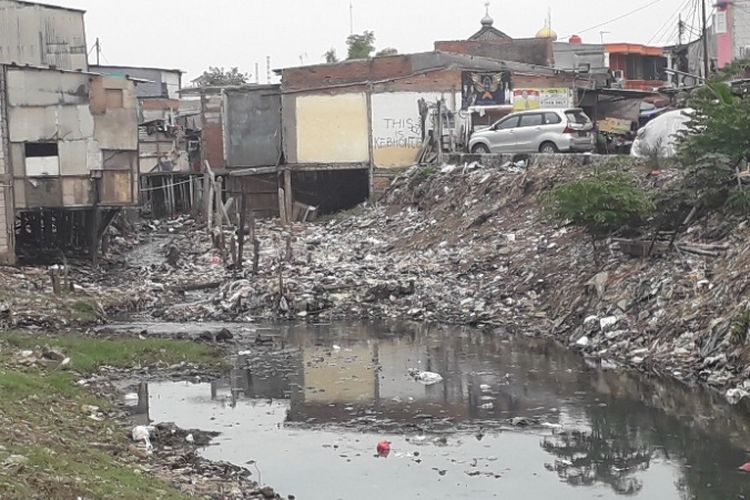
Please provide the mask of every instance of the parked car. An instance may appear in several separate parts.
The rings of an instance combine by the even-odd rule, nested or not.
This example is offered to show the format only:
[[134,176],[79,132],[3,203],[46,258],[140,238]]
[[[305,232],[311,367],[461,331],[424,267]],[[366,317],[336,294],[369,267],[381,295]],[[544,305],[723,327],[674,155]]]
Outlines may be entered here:
[[531,153],[584,152],[593,151],[595,144],[594,124],[580,108],[564,109],[532,110],[514,113],[500,120],[487,129],[475,131],[469,142],[469,150],[475,154],[498,153]]
[[688,123],[694,110],[687,108],[668,111],[653,119],[644,127],[639,130],[630,153],[635,157],[648,157],[654,155],[666,158],[674,157],[677,153],[677,144],[680,134],[688,132]]

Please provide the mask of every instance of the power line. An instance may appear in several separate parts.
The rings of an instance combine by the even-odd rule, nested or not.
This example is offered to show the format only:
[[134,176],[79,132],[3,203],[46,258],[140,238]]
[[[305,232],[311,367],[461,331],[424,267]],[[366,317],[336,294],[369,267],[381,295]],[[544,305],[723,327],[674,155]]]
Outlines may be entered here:
[[654,40],[661,42],[665,36],[670,36],[673,26],[674,22],[689,5],[692,0],[685,0],[676,10],[669,18],[662,27],[660,27],[652,37],[647,41],[646,45],[650,45]]
[[638,8],[614,18],[609,20],[579,31],[574,34],[580,34],[597,29],[630,16],[646,9],[664,0],[652,0],[651,2]]

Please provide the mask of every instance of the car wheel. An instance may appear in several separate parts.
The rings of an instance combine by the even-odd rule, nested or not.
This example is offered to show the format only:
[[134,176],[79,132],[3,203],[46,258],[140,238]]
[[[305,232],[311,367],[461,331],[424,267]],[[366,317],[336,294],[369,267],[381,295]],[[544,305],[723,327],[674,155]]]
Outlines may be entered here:
[[539,152],[545,154],[554,154],[559,152],[559,151],[556,145],[552,142],[544,142],[540,147]]
[[486,145],[482,144],[476,144],[472,149],[472,153],[475,154],[489,154],[490,152],[489,148]]

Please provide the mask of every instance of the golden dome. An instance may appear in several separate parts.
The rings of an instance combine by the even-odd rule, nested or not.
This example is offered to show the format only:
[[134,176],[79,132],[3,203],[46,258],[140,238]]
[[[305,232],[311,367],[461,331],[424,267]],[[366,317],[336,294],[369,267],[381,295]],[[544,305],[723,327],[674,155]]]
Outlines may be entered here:
[[546,26],[539,30],[536,35],[536,38],[545,39],[551,39],[555,42],[558,38],[557,34],[550,26]]

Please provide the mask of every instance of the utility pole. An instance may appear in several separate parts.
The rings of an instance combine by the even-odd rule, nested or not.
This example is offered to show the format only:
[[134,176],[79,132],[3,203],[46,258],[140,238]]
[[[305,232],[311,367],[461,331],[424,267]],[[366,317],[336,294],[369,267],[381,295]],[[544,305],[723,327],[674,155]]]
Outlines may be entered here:
[[267,82],[265,83],[270,84],[271,82],[271,57],[267,55],[266,59],[267,73],[266,78]]
[[680,12],[678,23],[678,46],[682,46],[683,44],[683,40],[684,36],[685,26],[682,19],[681,13]]
[[96,53],[96,63],[98,67],[100,64],[101,47],[100,38],[98,37],[97,36],[95,45]]
[[709,76],[710,68],[709,60],[708,43],[707,15],[706,8],[706,0],[702,0],[702,29],[704,61],[704,78],[707,80]]
[[259,65],[256,61],[255,66],[255,70],[256,84],[260,84]]

